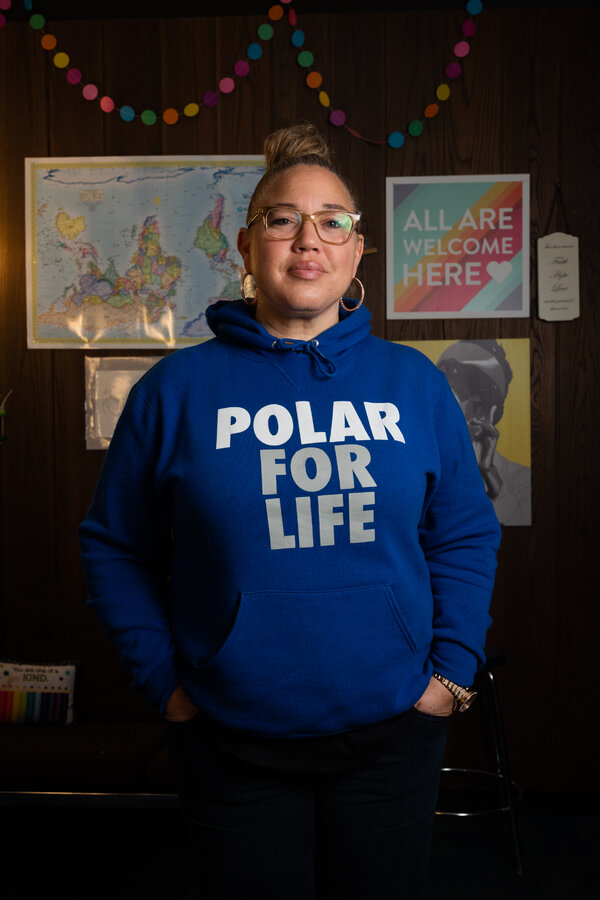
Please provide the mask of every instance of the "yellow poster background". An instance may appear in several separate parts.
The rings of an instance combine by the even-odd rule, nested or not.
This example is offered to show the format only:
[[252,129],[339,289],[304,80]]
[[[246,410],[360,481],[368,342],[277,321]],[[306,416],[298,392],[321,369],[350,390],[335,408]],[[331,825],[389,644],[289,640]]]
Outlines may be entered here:
[[[531,467],[531,427],[530,404],[530,342],[528,338],[522,339],[497,339],[497,342],[504,350],[513,375],[504,404],[504,412],[497,426],[500,435],[497,446],[498,452],[508,459],[526,466]],[[430,340],[428,341],[401,341],[395,342],[412,347],[426,355],[435,365],[445,349],[458,342],[455,340]]]

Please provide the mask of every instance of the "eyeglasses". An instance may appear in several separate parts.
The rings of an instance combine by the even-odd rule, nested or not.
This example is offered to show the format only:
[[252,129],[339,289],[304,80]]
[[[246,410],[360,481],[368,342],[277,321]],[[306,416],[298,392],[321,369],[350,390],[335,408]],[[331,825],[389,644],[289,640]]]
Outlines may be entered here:
[[262,217],[266,232],[273,240],[287,240],[295,238],[300,232],[305,220],[310,220],[313,224],[319,239],[326,243],[342,245],[348,241],[360,222],[361,213],[351,213],[344,210],[331,210],[308,214],[294,208],[273,206],[274,207],[259,208],[248,224],[247,229],[260,217]]

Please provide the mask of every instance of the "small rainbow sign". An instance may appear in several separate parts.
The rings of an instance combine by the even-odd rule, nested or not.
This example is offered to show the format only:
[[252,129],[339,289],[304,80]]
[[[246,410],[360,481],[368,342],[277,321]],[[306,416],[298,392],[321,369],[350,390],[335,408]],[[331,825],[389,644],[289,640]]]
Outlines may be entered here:
[[413,177],[390,177],[386,179],[387,252],[387,318],[392,319],[523,317],[529,316],[529,175],[516,175]]
[[54,665],[10,663],[0,662],[0,724],[44,724],[57,725],[70,724],[73,720],[73,697],[76,666],[72,665]]

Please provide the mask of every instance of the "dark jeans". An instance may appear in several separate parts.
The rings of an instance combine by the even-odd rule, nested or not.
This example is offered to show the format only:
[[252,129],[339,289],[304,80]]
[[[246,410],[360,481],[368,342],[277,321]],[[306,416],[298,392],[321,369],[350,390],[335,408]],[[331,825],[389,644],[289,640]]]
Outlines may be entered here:
[[199,897],[203,900],[416,900],[422,896],[446,736],[446,719],[411,710],[404,730],[385,751],[346,771],[323,774],[297,774],[265,768],[242,761],[218,748],[192,722],[169,725],[171,756],[179,779],[182,804],[189,821],[195,865],[198,871]]

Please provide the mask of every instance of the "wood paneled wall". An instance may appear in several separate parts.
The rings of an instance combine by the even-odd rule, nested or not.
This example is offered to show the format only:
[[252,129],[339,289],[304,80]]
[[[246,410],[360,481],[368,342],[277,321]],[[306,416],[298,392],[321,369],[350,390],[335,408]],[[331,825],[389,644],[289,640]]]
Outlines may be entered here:
[[[24,210],[24,158],[50,156],[260,153],[265,133],[301,118],[311,119],[328,135],[352,181],[357,185],[378,252],[365,258],[361,268],[376,333],[392,340],[531,337],[533,527],[504,529],[490,637],[509,657],[499,679],[510,757],[516,780],[529,789],[587,790],[598,787],[594,721],[596,681],[592,679],[598,604],[594,563],[599,534],[599,417],[598,357],[600,333],[597,210],[599,206],[597,7],[486,9],[478,18],[472,53],[439,116],[399,151],[362,141],[330,125],[314,91],[307,89],[284,23],[233,94],[174,126],[123,123],[116,113],[104,116],[96,102],[86,102],[39,46],[40,36],[25,23],[10,23],[0,33],[0,397],[10,388],[5,444],[0,448],[2,583],[4,605],[41,600],[49,604],[81,604],[85,596],[76,532],[90,500],[104,453],[84,449],[84,352],[26,349]],[[522,173],[531,173],[532,319],[388,322],[385,317],[385,175]],[[458,2],[456,10],[301,16],[301,24],[335,106],[347,111],[349,125],[368,137],[381,138],[420,115],[441,80],[465,14]],[[89,82],[135,110],[182,106],[216,85],[244,53],[263,16],[211,18],[50,22],[50,29]],[[537,318],[534,245],[543,228],[566,229],[559,213],[548,223],[557,178],[562,188],[570,231],[581,238],[581,319],[551,325]],[[455,763],[481,762],[481,711],[452,725],[449,753]]]

